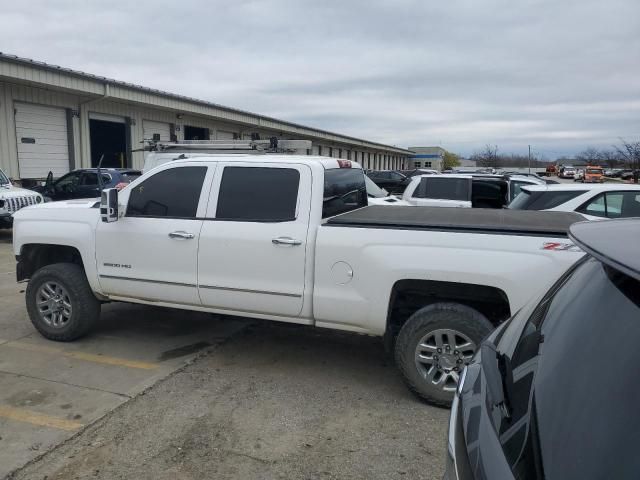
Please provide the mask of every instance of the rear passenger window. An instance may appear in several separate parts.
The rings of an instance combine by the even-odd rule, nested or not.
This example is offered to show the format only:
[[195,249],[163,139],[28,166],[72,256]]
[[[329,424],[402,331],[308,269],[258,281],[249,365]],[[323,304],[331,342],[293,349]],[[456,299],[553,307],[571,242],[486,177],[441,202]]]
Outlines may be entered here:
[[364,207],[368,205],[368,200],[364,175],[361,169],[348,168],[326,169],[325,171],[322,218],[326,218]]
[[600,217],[615,218],[640,217],[640,193],[636,191],[628,191],[624,192],[608,192],[600,195],[577,210],[578,212]]
[[131,217],[146,217],[195,218],[201,192],[207,167],[177,167],[162,171],[143,181],[132,190],[129,199],[126,216]]
[[471,183],[470,179],[462,178],[444,178],[430,177],[428,178],[422,178],[419,185],[413,193],[413,197],[419,198],[470,201],[470,189]]
[[300,176],[298,170],[289,168],[241,167],[225,167],[220,187],[216,214],[216,218],[220,220],[264,222],[281,222],[295,220]]

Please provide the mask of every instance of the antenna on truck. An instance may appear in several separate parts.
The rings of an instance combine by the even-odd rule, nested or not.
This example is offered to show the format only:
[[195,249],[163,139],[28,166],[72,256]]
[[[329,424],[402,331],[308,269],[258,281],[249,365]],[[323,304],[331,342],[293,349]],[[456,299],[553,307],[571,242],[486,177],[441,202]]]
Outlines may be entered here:
[[103,153],[99,160],[97,167],[97,171],[98,183],[100,191],[101,193],[103,189],[103,183],[101,173],[101,166],[105,155]]

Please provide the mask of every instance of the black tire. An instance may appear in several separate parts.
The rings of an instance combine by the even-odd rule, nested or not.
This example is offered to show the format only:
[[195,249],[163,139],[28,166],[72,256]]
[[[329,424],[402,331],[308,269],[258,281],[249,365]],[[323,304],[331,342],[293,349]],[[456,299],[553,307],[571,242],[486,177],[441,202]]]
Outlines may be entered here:
[[[100,303],[93,293],[88,283],[84,270],[79,265],[68,263],[58,263],[42,267],[32,276],[28,284],[25,297],[27,310],[31,321],[35,328],[47,339],[65,342],[75,340],[87,334],[99,318],[101,307]],[[64,326],[56,327],[47,324],[40,314],[37,305],[37,293],[39,289],[45,282],[56,282],[66,290],[72,308],[70,318]]]
[[454,395],[454,391],[446,391],[430,382],[419,368],[415,361],[416,350],[420,341],[431,332],[442,329],[447,329],[459,332],[470,339],[478,348],[484,338],[495,328],[487,318],[475,309],[458,303],[435,303],[422,308],[411,315],[401,329],[397,337],[395,345],[395,361],[403,376],[404,380],[410,389],[421,398],[434,405],[444,407],[450,407]]

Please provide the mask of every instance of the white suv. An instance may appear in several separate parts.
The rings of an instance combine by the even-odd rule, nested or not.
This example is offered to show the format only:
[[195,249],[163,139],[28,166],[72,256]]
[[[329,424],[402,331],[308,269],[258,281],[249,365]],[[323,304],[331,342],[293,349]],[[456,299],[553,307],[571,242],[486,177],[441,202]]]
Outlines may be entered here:
[[509,204],[508,209],[525,210],[542,210],[570,212],[574,211],[581,214],[589,220],[596,220],[610,218],[640,217],[640,185],[635,185],[615,183],[580,185],[570,184],[558,184],[543,186],[533,186],[523,187],[521,193]]
[[20,209],[27,206],[38,204],[43,202],[43,197],[39,193],[29,190],[13,186],[7,176],[0,169],[0,228],[11,228],[13,221],[13,214]]

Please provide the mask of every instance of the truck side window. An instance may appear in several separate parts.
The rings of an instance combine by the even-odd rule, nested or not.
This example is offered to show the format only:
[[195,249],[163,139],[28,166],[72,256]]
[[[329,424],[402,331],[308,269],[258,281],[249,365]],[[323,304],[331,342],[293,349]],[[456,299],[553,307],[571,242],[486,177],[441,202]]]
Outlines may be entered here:
[[160,218],[164,217],[177,218],[195,218],[207,167],[189,167],[177,167],[162,171],[154,175],[137,185],[131,192],[126,213],[127,217],[145,217]]
[[229,167],[224,168],[220,187],[216,212],[216,219],[221,220],[257,222],[282,222],[295,220],[300,176],[299,171],[293,168]]

